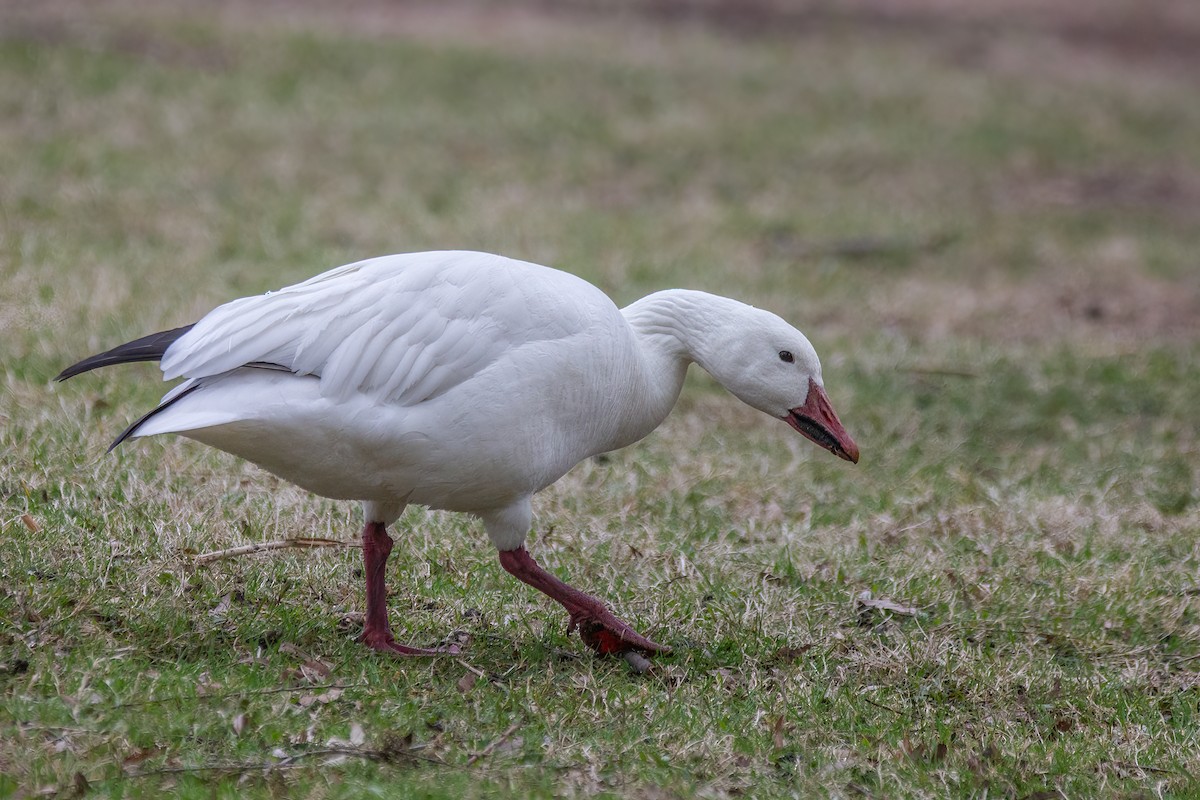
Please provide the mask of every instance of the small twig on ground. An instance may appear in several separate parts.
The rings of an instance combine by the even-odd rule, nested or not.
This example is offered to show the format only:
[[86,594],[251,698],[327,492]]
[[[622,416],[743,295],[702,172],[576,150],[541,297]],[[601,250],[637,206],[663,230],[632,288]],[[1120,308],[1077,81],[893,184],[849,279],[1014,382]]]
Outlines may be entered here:
[[483,679],[487,679],[488,675],[482,670],[469,664],[461,658],[455,658],[455,662],[475,675],[479,678]]
[[194,561],[199,564],[208,563],[217,560],[270,550],[292,548],[346,547],[351,548],[361,547],[361,543],[313,537],[285,539],[240,546],[202,554],[195,556]]
[[867,697],[860,695],[860,698],[871,705],[881,709],[886,710],[900,717],[907,717],[909,715],[902,711],[885,704],[874,701]]
[[1119,768],[1129,770],[1136,770],[1144,772],[1159,774],[1181,774],[1176,770],[1156,767],[1121,761],[1110,761],[1108,763]]
[[304,751],[293,754],[280,761],[278,765],[290,765],[298,759],[329,755],[341,755],[381,761],[390,761],[400,757],[415,759],[441,765],[446,765],[443,761],[437,758],[419,754],[415,751],[426,748],[426,744],[418,744],[401,750],[385,750],[338,746]]
[[520,727],[521,723],[518,722],[511,725],[495,740],[489,744],[481,751],[471,756],[467,762],[467,766],[473,766],[475,762],[492,754],[496,749],[507,741],[516,730]]

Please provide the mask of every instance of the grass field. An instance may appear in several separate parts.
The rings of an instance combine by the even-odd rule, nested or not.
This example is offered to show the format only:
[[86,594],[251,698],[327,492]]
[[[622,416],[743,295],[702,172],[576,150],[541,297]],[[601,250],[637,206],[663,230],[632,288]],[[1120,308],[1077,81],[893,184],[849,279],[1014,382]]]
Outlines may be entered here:
[[[0,498],[0,797],[765,797],[1200,797],[1200,787],[1200,23],[1189,3],[1089,4],[1090,16],[1033,0],[961,4],[918,0],[877,17],[848,1],[807,17],[764,4],[733,27],[722,6],[639,2],[548,12],[545,5],[361,3],[340,14],[312,4],[72,2],[0,5]],[[676,648],[644,676],[586,653],[557,606],[504,574],[477,522],[410,508],[389,571],[392,618],[402,639],[421,645],[460,630],[471,637],[462,657],[396,661],[353,643],[363,601],[358,549],[281,550],[197,564],[196,554],[296,535],[355,541],[359,509],[307,495],[240,461],[181,440],[141,441],[105,456],[106,444],[165,391],[153,366],[115,368],[55,386],[49,379],[72,360],[151,331],[188,323],[225,299],[278,287],[369,254],[444,248],[477,248],[559,266],[591,280],[623,304],[659,287],[686,286],[728,294],[778,312],[806,331],[823,357],[829,394],[864,455],[857,468],[834,459],[694,373],[672,418],[643,444],[582,465],[537,499],[531,549],[550,569],[604,598],[648,635]]]

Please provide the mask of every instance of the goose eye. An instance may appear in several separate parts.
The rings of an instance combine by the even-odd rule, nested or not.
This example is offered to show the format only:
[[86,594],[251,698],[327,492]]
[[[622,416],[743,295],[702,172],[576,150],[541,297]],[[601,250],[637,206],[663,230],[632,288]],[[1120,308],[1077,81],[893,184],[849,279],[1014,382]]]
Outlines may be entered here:
[[779,358],[783,361],[787,363],[794,363],[794,356],[790,351],[784,350],[779,352]]

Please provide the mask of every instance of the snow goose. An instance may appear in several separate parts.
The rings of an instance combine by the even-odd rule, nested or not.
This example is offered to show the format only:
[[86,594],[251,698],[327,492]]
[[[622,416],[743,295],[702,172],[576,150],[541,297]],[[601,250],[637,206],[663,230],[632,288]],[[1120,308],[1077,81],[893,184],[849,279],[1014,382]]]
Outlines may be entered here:
[[158,360],[166,380],[184,378],[153,410],[130,425],[112,445],[130,438],[174,432],[241,457],[316,494],[363,502],[366,617],[360,641],[377,650],[409,655],[456,652],[455,646],[424,650],[395,642],[387,618],[384,571],[393,543],[386,530],[411,503],[480,517],[506,571],[562,604],[583,640],[598,653],[665,652],[670,649],[643,637],[600,602],[542,569],[523,547],[531,521],[531,497],[590,456],[624,447],[644,438],[662,422],[678,399],[689,363],[697,363],[742,401],[779,419],[838,457],[857,463],[860,454],[825,395],[819,359],[806,337],[776,315],[724,297],[691,290],[662,290],[619,310],[601,290],[567,272],[489,254],[451,251],[392,255],[343,266],[281,290],[228,302],[190,325],[149,335],[79,362],[60,373],[58,381],[105,365]]

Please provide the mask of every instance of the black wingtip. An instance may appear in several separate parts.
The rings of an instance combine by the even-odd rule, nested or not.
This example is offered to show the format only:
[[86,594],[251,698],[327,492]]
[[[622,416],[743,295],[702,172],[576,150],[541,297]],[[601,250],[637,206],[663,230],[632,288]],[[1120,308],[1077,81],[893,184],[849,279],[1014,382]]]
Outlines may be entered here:
[[178,401],[200,387],[201,383],[197,382],[166,402],[156,407],[133,422],[111,443],[106,452],[110,453],[131,436],[146,422]]
[[193,328],[194,324],[151,334],[118,346],[110,350],[91,356],[64,369],[54,380],[60,382],[80,374],[102,367],[116,364],[149,361],[159,361],[169,346]]

